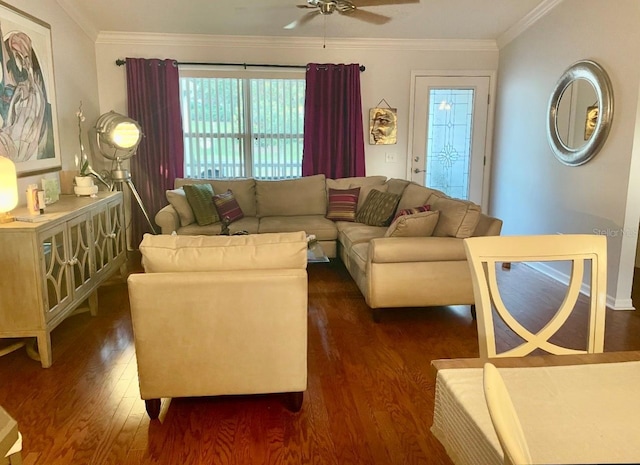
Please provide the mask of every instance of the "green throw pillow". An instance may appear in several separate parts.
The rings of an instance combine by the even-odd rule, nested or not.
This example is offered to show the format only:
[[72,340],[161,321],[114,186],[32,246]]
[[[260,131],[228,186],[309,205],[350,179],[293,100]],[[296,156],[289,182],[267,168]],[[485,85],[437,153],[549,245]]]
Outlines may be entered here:
[[373,226],[388,226],[392,219],[401,197],[400,195],[387,192],[383,192],[374,189],[368,194],[364,203],[356,216],[356,221],[362,223]]
[[196,221],[199,226],[203,226],[218,222],[219,218],[217,211],[214,205],[213,198],[214,193],[211,185],[206,183],[194,184],[184,185],[183,187],[187,200],[193,211]]

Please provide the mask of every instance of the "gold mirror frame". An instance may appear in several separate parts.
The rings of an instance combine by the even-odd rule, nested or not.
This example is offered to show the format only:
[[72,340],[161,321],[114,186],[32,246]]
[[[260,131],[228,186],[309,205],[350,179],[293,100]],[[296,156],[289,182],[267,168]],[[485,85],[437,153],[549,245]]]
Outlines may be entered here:
[[[548,110],[547,133],[549,143],[557,159],[564,164],[570,166],[578,166],[587,162],[597,154],[602,147],[608,135],[612,123],[614,103],[612,87],[609,77],[602,67],[593,61],[583,60],[575,63],[566,70],[557,83],[550,97]],[[584,79],[592,85],[596,92],[599,109],[599,113],[595,127],[590,137],[583,146],[576,148],[569,147],[561,138],[559,134],[557,117],[559,104],[563,94],[576,79]]]

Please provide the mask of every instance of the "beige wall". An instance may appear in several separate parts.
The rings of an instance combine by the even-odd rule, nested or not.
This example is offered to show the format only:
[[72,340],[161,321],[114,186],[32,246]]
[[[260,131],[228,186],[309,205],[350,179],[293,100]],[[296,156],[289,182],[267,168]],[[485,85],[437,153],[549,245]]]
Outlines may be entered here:
[[[82,32],[76,23],[71,20],[55,1],[37,2],[30,0],[12,0],[11,5],[51,25],[52,41],[60,146],[63,169],[75,169],[74,154],[79,152],[77,121],[75,114],[81,100],[88,123],[95,120],[98,115],[98,91],[94,41]],[[21,177],[19,181],[19,193],[21,206],[27,202],[25,192],[27,184],[39,182],[43,177],[52,178],[58,177],[58,172],[52,172],[44,175]],[[85,133],[89,126],[85,125]]]
[[[640,3],[636,0],[616,0],[614,9],[611,3],[598,0],[565,0],[521,35],[500,50],[491,198],[491,212],[504,220],[503,234],[605,233],[608,237],[608,284],[609,304],[617,308],[631,307],[630,294],[640,209],[640,198],[637,147],[638,97],[640,78],[640,61],[633,59],[629,52],[640,46]],[[609,137],[600,153],[587,164],[577,167],[567,167],[555,159],[548,144],[545,127],[548,101],[557,80],[567,67],[580,59],[591,59],[601,64],[611,77],[615,101],[614,120]]]
[[[101,111],[126,111],[125,68],[114,65],[115,59],[128,57],[155,58],[172,58],[182,62],[214,62],[290,64],[304,65],[309,62],[359,63],[367,67],[361,77],[363,116],[367,129],[369,108],[374,107],[384,98],[390,106],[398,108],[397,145],[372,146],[365,140],[367,174],[374,175],[381,174],[390,177],[405,178],[408,140],[411,70],[497,70],[498,50],[493,42],[472,42],[394,41],[362,40],[338,41],[327,39],[326,49],[322,47],[322,39],[299,39],[206,37],[155,35],[103,35],[99,36],[96,47]],[[397,163],[385,163],[385,153],[396,154]]]

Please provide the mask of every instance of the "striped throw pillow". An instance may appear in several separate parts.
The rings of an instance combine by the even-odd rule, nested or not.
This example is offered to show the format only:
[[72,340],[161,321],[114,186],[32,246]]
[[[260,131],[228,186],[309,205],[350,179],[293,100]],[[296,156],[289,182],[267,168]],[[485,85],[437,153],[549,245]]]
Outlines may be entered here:
[[392,222],[392,223],[396,220],[401,216],[406,215],[410,215],[423,212],[430,211],[432,207],[428,204],[426,204],[421,206],[411,208],[407,208],[399,210],[395,216]]
[[328,209],[326,218],[335,221],[344,221],[355,222],[356,210],[358,202],[360,187],[348,189],[329,189]]
[[229,224],[244,217],[244,214],[240,207],[231,190],[227,190],[225,193],[219,194],[213,196],[213,201],[217,210],[218,214],[221,219],[228,218]]

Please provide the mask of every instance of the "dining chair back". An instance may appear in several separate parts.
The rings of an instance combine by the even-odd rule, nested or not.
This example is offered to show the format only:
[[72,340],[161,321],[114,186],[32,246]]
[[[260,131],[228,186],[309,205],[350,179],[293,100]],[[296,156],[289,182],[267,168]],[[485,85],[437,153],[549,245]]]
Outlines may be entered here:
[[[567,234],[563,235],[513,236],[474,237],[463,240],[471,272],[476,309],[480,355],[484,358],[516,356],[525,356],[538,349],[557,355],[568,354],[603,353],[606,306],[606,284],[607,258],[606,237],[601,235]],[[506,306],[500,292],[497,270],[504,263],[513,262],[570,262],[571,266],[567,290],[564,299],[551,319],[537,332],[528,330]],[[591,262],[591,272],[589,284],[590,298],[586,349],[582,350],[566,347],[550,341],[567,320],[575,308],[580,294],[585,272],[585,262]],[[494,312],[523,342],[510,349],[497,353],[495,335]]]
[[492,363],[485,363],[483,374],[483,387],[488,410],[497,436],[503,451],[505,465],[525,465],[533,463],[531,457],[526,439],[520,422],[509,393],[501,375],[497,368]]

